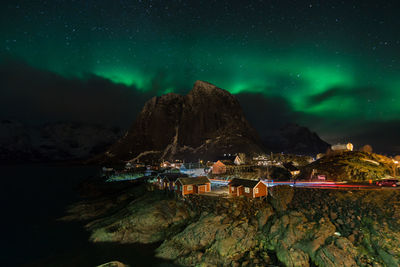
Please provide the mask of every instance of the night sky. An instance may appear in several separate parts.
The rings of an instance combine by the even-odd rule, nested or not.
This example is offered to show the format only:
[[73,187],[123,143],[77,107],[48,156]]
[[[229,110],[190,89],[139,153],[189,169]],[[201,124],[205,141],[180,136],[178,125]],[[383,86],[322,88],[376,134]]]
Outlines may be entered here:
[[131,124],[144,102],[153,95],[160,95],[168,92],[187,93],[196,79],[208,81],[237,95],[249,120],[262,136],[286,123],[293,122],[306,126],[330,143],[350,141],[359,146],[368,143],[378,150],[389,153],[400,153],[400,4],[396,1],[173,1],[102,1],[1,1],[0,53],[0,77],[3,84],[0,94],[0,110],[2,117],[31,123],[55,120],[80,120],[126,127]]

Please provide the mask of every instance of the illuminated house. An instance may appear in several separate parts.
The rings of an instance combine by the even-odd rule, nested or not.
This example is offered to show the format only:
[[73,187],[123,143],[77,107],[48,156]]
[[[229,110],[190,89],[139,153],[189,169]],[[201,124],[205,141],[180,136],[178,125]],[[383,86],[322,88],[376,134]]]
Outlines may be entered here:
[[167,161],[164,161],[159,165],[163,168],[167,168],[171,167],[171,163]]
[[243,160],[239,155],[237,155],[234,160],[235,161],[233,161],[235,165],[240,165],[245,164],[244,158]]
[[212,191],[211,190],[211,183],[209,179],[205,176],[198,176],[200,177],[190,178],[179,178],[176,180],[174,189],[177,193],[182,195],[183,196],[190,194],[200,194],[208,192]]
[[213,164],[212,169],[212,174],[222,174],[231,173],[233,172],[232,168],[233,169],[235,165],[232,161],[226,160],[218,160],[217,162]]
[[249,180],[245,179],[234,178],[228,185],[229,193],[229,195],[234,196],[241,196],[243,195],[247,197],[254,198],[265,196],[268,194],[267,187],[262,181]]
[[332,151],[353,151],[353,145],[352,143],[348,143],[346,144],[338,144],[331,146]]

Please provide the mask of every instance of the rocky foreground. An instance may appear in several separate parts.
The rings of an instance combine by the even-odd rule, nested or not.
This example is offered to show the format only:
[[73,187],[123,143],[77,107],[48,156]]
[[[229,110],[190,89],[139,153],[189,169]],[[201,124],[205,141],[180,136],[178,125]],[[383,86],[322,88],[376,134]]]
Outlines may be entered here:
[[304,266],[400,266],[400,192],[395,190],[351,191],[308,189],[295,189],[287,187],[274,187],[267,198],[255,200],[240,198],[221,198],[201,196],[192,196],[182,200],[171,194],[158,191],[146,191],[142,185],[114,191],[112,194],[76,204],[70,210],[66,220],[82,220],[87,222],[86,227],[91,233],[91,241],[96,242],[149,243],[162,242],[156,251],[156,256],[167,259],[184,266],[263,266],[267,265]]

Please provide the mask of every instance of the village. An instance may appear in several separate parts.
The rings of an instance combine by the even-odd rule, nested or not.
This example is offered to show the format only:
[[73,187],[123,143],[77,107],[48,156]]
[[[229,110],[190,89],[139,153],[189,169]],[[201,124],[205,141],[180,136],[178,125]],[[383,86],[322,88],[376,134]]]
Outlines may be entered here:
[[[194,194],[225,197],[237,197],[242,196],[250,198],[256,198],[268,196],[268,187],[279,185],[285,185],[303,187],[353,187],[346,182],[333,181],[328,173],[314,168],[303,168],[322,158],[326,154],[319,154],[314,158],[310,156],[279,153],[274,153],[250,157],[241,152],[236,154],[224,154],[212,161],[186,162],[182,160],[164,161],[156,165],[150,165],[128,162],[120,171],[112,168],[103,168],[103,172],[107,174],[107,181],[111,182],[141,179],[152,185],[153,189],[173,192],[177,195],[183,197]],[[344,153],[353,151],[352,143],[333,145],[329,153]],[[394,175],[399,167],[398,162],[393,159]],[[374,165],[380,163],[367,159],[362,159]],[[366,186],[358,183],[357,188]],[[369,180],[370,185],[373,180]]]

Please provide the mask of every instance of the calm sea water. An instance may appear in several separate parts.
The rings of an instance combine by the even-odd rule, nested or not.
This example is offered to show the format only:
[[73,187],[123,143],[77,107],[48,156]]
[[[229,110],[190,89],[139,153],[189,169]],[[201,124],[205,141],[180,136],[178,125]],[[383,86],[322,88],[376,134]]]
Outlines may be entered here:
[[99,169],[95,167],[79,166],[41,165],[26,165],[0,166],[1,187],[0,192],[0,198],[2,205],[0,223],[1,228],[0,266],[94,266],[115,260],[134,266],[172,266],[171,264],[155,258],[153,252],[157,245],[141,245],[137,244],[127,245],[112,243],[88,243],[89,235],[79,223],[72,223],[60,222],[55,220],[65,214],[66,207],[79,199],[76,189],[81,180],[99,173]]

